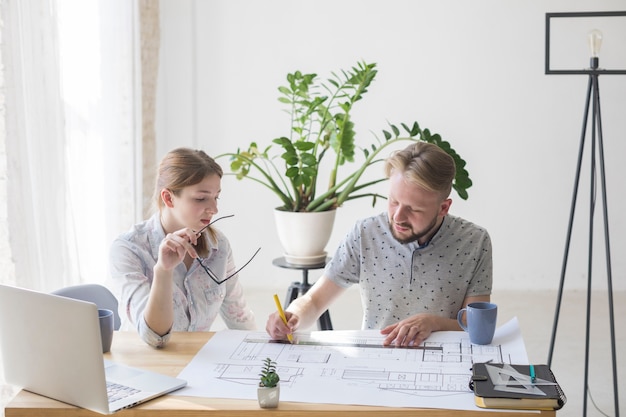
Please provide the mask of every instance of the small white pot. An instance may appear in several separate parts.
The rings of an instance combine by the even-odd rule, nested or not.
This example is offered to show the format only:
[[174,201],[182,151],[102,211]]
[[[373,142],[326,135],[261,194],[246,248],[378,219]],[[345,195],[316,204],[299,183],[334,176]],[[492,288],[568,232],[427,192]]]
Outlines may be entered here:
[[319,264],[324,261],[326,255],[325,248],[331,236],[335,218],[336,210],[332,210],[321,212],[290,212],[274,209],[278,237],[285,252],[284,255],[287,261],[294,264],[305,265]]
[[275,387],[258,387],[257,390],[258,403],[261,408],[275,408],[278,406],[280,394],[280,383]]

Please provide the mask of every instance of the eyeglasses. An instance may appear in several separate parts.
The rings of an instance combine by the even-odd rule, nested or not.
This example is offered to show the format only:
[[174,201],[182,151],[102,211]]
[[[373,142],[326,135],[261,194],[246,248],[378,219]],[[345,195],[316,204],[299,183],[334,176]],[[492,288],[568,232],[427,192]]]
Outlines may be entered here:
[[223,216],[214,220],[208,224],[206,225],[198,231],[193,233],[195,233],[197,237],[198,236],[205,230],[210,226],[220,220],[227,218],[234,217],[234,215],[225,215],[227,216]]
[[[224,279],[220,280],[214,272],[206,265],[205,265],[200,257],[196,258],[200,265],[214,282],[219,285],[223,283],[231,278],[236,275],[248,265],[254,258],[257,255],[261,248],[259,247],[248,261],[244,265],[228,276]],[[227,215],[214,220],[198,231],[195,235],[200,235],[203,231],[211,225],[220,220],[226,218],[232,217],[235,215]]]

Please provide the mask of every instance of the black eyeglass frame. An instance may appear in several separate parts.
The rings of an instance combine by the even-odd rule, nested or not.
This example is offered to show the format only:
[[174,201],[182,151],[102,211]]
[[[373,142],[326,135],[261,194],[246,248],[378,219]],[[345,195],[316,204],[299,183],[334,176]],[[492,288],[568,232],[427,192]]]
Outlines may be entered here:
[[[199,257],[196,258],[200,265],[209,276],[216,284],[220,285],[231,278],[236,275],[248,265],[260,251],[261,247],[259,247],[248,261],[234,272],[222,280],[219,280],[217,276],[208,266],[203,263],[201,258]],[[226,218],[232,217],[235,215],[227,215],[214,220],[198,231],[196,234],[199,235],[206,229],[211,225],[220,220]]]

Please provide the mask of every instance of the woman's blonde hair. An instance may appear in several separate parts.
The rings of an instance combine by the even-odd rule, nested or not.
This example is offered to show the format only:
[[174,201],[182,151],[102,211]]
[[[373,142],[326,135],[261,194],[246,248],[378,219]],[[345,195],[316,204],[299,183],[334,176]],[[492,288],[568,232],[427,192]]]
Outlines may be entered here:
[[162,189],[167,189],[172,193],[178,197],[183,188],[200,183],[209,175],[217,174],[221,178],[223,175],[223,170],[215,161],[202,150],[195,150],[188,148],[177,148],[167,153],[162,160],[159,166],[154,193],[154,202],[160,211],[163,207],[163,202],[160,195]]
[[455,177],[456,169],[453,158],[442,149],[436,145],[425,142],[415,142],[404,149],[394,152],[385,162],[385,174],[388,178],[395,172],[401,172],[408,181],[427,190],[440,193],[444,200],[450,195],[453,181]]
[[[167,153],[162,160],[159,166],[156,181],[153,199],[153,203],[159,212],[163,209],[164,205],[161,196],[161,190],[166,189],[176,196],[179,196],[183,188],[197,184],[204,180],[208,176],[213,175],[217,175],[222,179],[223,171],[220,165],[203,151],[186,148],[176,148]],[[207,250],[207,242],[203,239],[199,239],[196,249],[201,256],[206,256]],[[211,236],[215,238],[214,231],[209,229]]]

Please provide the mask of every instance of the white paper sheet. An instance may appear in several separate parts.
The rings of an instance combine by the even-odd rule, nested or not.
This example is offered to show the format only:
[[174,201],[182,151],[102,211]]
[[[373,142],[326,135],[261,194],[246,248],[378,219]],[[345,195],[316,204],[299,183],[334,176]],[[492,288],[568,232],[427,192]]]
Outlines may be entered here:
[[483,346],[471,344],[466,332],[435,332],[418,348],[402,348],[382,347],[383,338],[378,330],[358,331],[321,331],[295,335],[297,344],[272,342],[266,333],[231,330],[217,332],[178,376],[188,381],[187,387],[177,391],[173,395],[196,396],[216,398],[255,399],[263,359],[268,357],[277,362],[281,389],[281,401],[367,405],[380,406],[439,408],[475,410],[473,394],[468,387],[472,363],[491,361],[501,363],[528,364],[528,359],[517,319],[516,317],[497,329],[492,344]]

